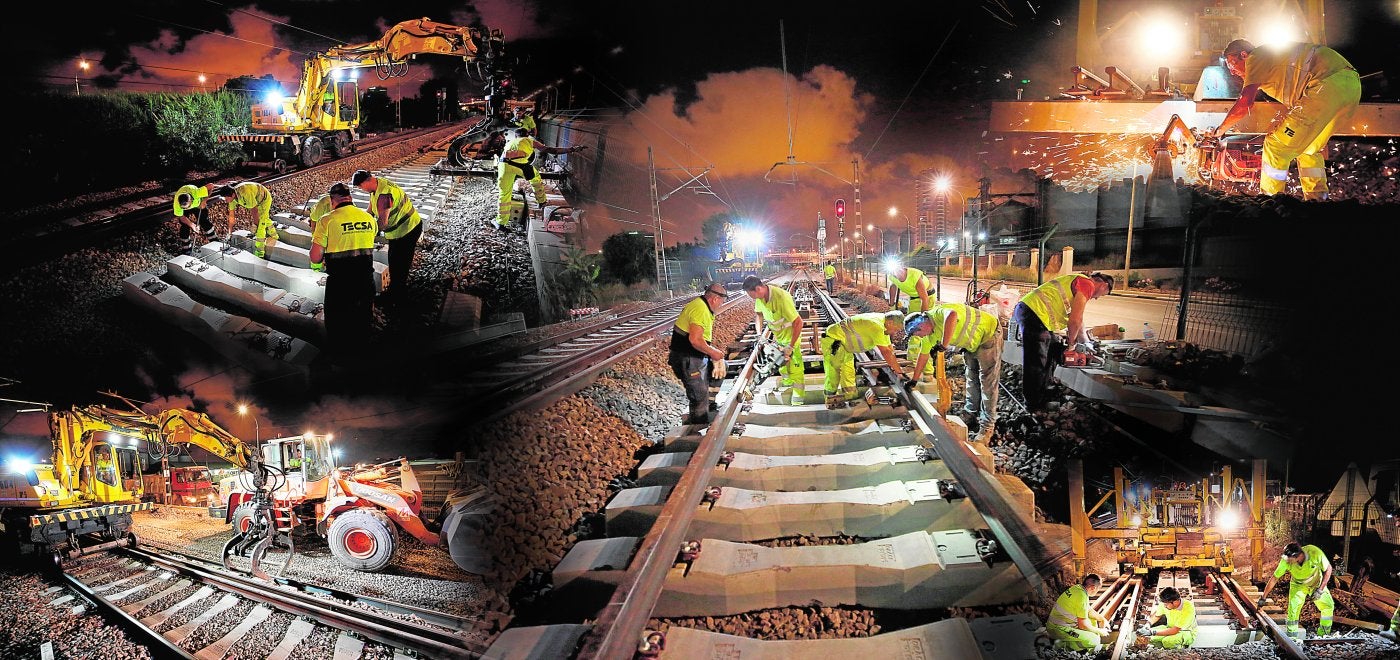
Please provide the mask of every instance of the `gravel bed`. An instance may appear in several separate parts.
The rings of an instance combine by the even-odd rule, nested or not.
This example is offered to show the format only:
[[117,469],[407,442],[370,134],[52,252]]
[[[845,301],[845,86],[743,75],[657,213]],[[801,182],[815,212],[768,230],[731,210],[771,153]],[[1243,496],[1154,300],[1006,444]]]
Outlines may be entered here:
[[763,640],[799,640],[867,637],[880,633],[882,629],[870,609],[843,607],[813,607],[778,608],[728,616],[682,617],[650,620],[647,628],[659,630],[664,634],[671,626],[697,629]]
[[395,656],[395,648],[376,642],[366,642],[358,660],[392,660]]
[[318,625],[307,637],[303,639],[289,655],[287,660],[322,660],[333,657],[336,641],[342,631],[324,626]]
[[161,612],[193,595],[200,589],[201,585],[195,584],[191,584],[180,590],[159,599],[149,604],[144,608],[134,614],[135,618],[140,619]]
[[254,601],[244,599],[237,604],[221,612],[192,632],[186,640],[181,643],[181,647],[190,652],[195,652],[222,638],[238,626],[257,605]]
[[70,601],[62,606],[49,606],[50,602],[68,593],[64,591],[45,593],[57,584],[36,575],[0,571],[0,592],[6,595],[0,599],[0,657],[21,660],[37,660],[42,657],[41,646],[51,642],[54,658],[96,658],[119,660],[144,660],[152,657],[147,649],[130,641],[122,629],[107,625],[102,616],[89,612],[74,616],[70,610],[82,600]]
[[841,534],[836,536],[826,537],[814,535],[804,535],[798,536],[747,542],[753,545],[773,548],[782,547],[828,546],[843,545],[853,545],[867,542],[874,539]]
[[211,608],[227,594],[217,590],[203,598],[183,607],[155,628],[156,632],[163,634],[193,620]]
[[162,575],[172,575],[164,571],[157,570],[152,572],[152,577],[146,584],[144,588],[123,598],[113,601],[118,606],[139,602],[148,597],[152,596],[169,587],[175,582],[175,578],[167,579],[162,579]]
[[230,648],[224,660],[260,660],[267,657],[278,645],[291,624],[298,617],[284,612],[274,611],[266,619],[255,626],[243,637]]

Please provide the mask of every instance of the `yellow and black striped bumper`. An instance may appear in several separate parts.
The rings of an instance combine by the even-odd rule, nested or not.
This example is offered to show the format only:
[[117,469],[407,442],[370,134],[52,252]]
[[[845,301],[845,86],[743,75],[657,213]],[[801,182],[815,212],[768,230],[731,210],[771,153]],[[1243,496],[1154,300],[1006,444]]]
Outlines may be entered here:
[[218,136],[217,141],[222,142],[277,142],[282,140],[286,136],[273,134],[246,134],[244,135],[222,135]]
[[30,527],[36,527],[45,525],[101,518],[114,515],[129,514],[136,511],[149,510],[153,505],[149,502],[115,505],[107,505],[68,510],[45,514],[34,515],[30,517]]

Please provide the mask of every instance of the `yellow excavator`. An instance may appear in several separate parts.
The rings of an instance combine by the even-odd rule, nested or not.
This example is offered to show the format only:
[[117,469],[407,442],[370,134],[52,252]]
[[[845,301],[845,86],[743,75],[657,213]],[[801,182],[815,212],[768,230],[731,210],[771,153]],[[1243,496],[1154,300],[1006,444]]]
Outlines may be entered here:
[[487,80],[487,106],[502,103],[500,88],[508,84],[497,63],[503,58],[503,38],[500,31],[458,26],[422,18],[398,23],[376,41],[338,46],[314,53],[305,60],[297,94],[288,98],[275,90],[253,105],[250,132],[220,135],[220,142],[242,142],[246,161],[268,163],[274,171],[283,172],[293,163],[308,167],[318,164],[327,155],[339,157],[352,152],[360,122],[358,76],[361,69],[373,69],[380,81],[408,74],[410,60],[423,53],[461,57],[466,64],[478,64],[478,75]]
[[306,435],[254,445],[232,435],[203,413],[177,408],[149,414],[132,401],[112,393],[130,409],[92,405],[49,413],[53,456],[47,464],[12,459],[0,474],[0,523],[3,539],[23,552],[47,552],[55,563],[114,547],[135,545],[138,539],[131,531],[133,512],[152,508],[143,500],[142,452],[153,460],[167,458],[184,447],[196,446],[246,471],[220,488],[235,532],[223,549],[224,565],[234,571],[233,556],[250,558],[250,573],[267,580],[273,577],[260,567],[270,550],[286,551],[278,574],[284,573],[294,553],[293,533],[309,530],[326,539],[334,556],[343,564],[359,570],[377,571],[389,565],[398,550],[400,529],[428,545],[443,545],[461,569],[484,574],[491,562],[480,546],[484,522],[493,504],[482,488],[449,496],[439,523],[430,528],[421,517],[422,493],[406,459],[360,471],[336,466],[328,435]]

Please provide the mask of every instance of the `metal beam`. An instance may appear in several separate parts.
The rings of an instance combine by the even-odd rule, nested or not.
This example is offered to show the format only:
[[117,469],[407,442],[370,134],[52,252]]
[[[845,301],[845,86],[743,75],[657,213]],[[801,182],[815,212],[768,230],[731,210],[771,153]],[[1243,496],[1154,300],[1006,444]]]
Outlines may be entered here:
[[[993,102],[989,130],[996,133],[1126,134],[1160,135],[1174,115],[1179,115],[1187,126],[1200,129],[1217,126],[1231,107],[1232,101],[1196,101],[1116,100],[1110,101],[1064,100],[1056,101]],[[1356,137],[1400,136],[1400,103],[1361,103],[1349,119],[1338,123],[1332,135]],[[1235,126],[1235,133],[1264,133],[1269,131],[1276,120],[1286,109],[1281,103],[1257,102],[1250,113]]]

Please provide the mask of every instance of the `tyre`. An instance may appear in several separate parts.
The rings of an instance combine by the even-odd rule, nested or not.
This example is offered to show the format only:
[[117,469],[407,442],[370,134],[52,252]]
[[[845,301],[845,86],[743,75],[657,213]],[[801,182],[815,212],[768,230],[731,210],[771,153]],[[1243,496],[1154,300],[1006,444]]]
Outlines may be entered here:
[[398,530],[385,514],[377,510],[357,508],[337,516],[329,530],[327,541],[332,553],[341,564],[352,569],[371,572],[381,570],[391,563],[398,547]]
[[313,136],[308,138],[303,142],[299,156],[301,164],[305,167],[311,167],[317,165],[322,159],[324,151],[324,146],[322,140],[317,137]]
[[271,168],[276,174],[284,174],[288,168],[286,161],[282,159],[276,159],[272,161]]
[[329,138],[326,143],[329,153],[333,158],[340,158],[349,154],[349,141],[346,135],[342,133],[336,133]]
[[255,508],[253,502],[245,502],[237,507],[234,512],[230,522],[235,533],[239,533],[246,532],[252,523],[252,519]]

